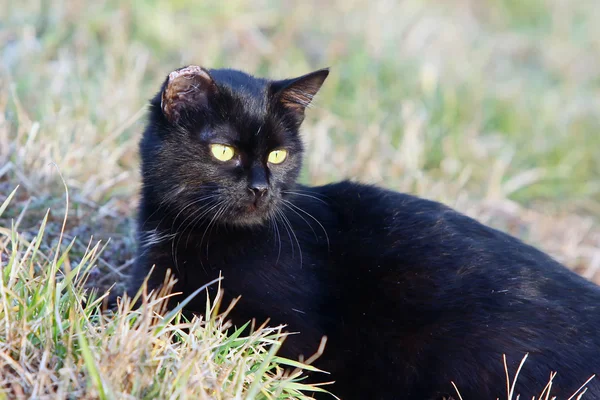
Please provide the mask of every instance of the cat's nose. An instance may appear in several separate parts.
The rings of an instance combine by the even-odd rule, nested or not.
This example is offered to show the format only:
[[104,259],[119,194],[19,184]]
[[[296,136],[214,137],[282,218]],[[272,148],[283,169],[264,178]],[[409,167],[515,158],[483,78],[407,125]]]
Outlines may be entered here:
[[268,186],[265,184],[255,184],[247,186],[249,190],[256,198],[264,196],[268,191]]
[[255,199],[262,197],[267,193],[268,189],[268,182],[266,172],[263,168],[259,167],[255,167],[251,169],[248,185],[248,190],[254,195]]

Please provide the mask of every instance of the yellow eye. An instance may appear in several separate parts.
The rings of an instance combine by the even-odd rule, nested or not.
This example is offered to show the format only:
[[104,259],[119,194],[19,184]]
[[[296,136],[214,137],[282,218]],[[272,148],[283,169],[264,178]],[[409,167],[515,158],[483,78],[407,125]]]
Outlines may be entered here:
[[220,161],[224,161],[222,162],[228,161],[232,159],[234,155],[234,151],[232,147],[230,146],[225,145],[221,144],[211,144],[210,148],[212,153],[214,157]]
[[268,157],[268,162],[274,164],[279,164],[283,162],[286,158],[287,156],[287,151],[283,149],[279,149],[281,150],[275,150],[270,153]]

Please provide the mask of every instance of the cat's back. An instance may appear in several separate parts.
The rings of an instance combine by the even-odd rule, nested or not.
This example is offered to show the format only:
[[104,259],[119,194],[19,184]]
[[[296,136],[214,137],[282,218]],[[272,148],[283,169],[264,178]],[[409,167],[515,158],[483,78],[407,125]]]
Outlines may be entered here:
[[[348,261],[356,260],[355,264],[387,263],[388,271],[401,273],[426,274],[452,280],[463,279],[476,279],[482,288],[500,289],[506,286],[516,286],[532,299],[563,295],[561,301],[573,303],[573,307],[582,307],[586,310],[600,308],[600,287],[568,269],[550,256],[512,236],[483,224],[441,203],[373,186],[349,182],[342,182],[313,189],[320,197],[326,199],[330,207],[330,224],[337,233],[332,241],[334,252],[348,254]],[[470,292],[478,291],[474,286]]]
[[[351,246],[357,243],[361,243],[360,249],[369,248],[381,249],[377,257],[394,256],[400,248],[404,253],[404,259],[411,259],[411,253],[415,253],[416,259],[425,260],[436,268],[442,263],[447,271],[456,267],[461,271],[484,269],[486,264],[492,262],[505,262],[504,268],[496,268],[495,271],[503,270],[509,273],[523,272],[521,266],[526,265],[543,275],[535,277],[541,281],[558,276],[566,277],[600,294],[600,288],[564,267],[550,256],[512,236],[483,224],[443,204],[408,194],[385,189],[374,186],[344,181],[338,183],[312,188],[316,195],[327,200],[337,231],[343,234],[336,236],[339,245]],[[469,260],[473,265],[465,265],[465,260]]]
[[[518,389],[522,395],[538,395],[553,370],[559,372],[554,385],[555,393],[563,395],[575,390],[590,376],[600,371],[600,288],[564,267],[549,256],[511,236],[482,224],[439,203],[371,186],[346,182],[311,189],[316,195],[327,200],[334,215],[332,249],[340,273],[337,277],[349,295],[342,302],[360,316],[360,325],[378,324],[380,328],[373,332],[373,340],[391,346],[398,342],[395,362],[404,378],[418,387],[418,382],[438,382],[441,388],[452,380],[461,387],[464,398],[487,398],[484,391],[489,389],[489,396],[498,396],[504,373],[502,357],[506,353],[513,371],[526,353],[530,354],[528,363],[523,368]],[[447,361],[453,359],[462,361],[457,363]],[[478,380],[472,379],[477,370]]]

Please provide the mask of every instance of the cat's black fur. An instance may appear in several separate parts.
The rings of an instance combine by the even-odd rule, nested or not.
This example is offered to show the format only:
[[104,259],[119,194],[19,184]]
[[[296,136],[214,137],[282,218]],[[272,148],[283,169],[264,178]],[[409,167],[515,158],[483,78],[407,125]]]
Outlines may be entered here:
[[[253,318],[287,324],[294,334],[283,347],[285,356],[313,355],[323,334],[329,338],[326,352],[316,365],[330,372],[336,383],[331,390],[343,399],[432,399],[455,393],[450,381],[455,382],[465,400],[507,398],[503,354],[507,355],[511,376],[526,352],[530,355],[521,372],[515,390],[524,400],[540,394],[553,371],[558,371],[552,392],[565,399],[593,374],[600,373],[600,289],[543,253],[506,234],[483,225],[439,203],[367,185],[345,182],[310,188],[296,183],[301,165],[303,147],[298,131],[305,109],[329,73],[325,69],[293,80],[269,81],[232,70],[207,70],[192,66],[172,73],[151,103],[149,123],[141,142],[143,187],[139,213],[139,253],[129,291],[135,292],[153,264],[157,264],[149,286],[158,287],[169,267],[179,280],[176,289],[186,295],[223,273],[225,294],[230,297],[243,296],[231,315],[237,326]],[[234,159],[226,162],[216,160],[210,152],[209,143],[229,144],[237,150]],[[266,162],[269,151],[282,148],[288,150],[288,158],[277,166]],[[188,310],[203,311],[205,299],[202,295],[188,305]],[[600,398],[600,383],[592,381],[588,398]]]

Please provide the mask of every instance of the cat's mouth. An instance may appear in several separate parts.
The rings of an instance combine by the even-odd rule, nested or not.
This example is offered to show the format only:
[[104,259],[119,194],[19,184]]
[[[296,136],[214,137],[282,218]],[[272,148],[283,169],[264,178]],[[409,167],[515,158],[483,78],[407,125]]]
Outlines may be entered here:
[[228,222],[241,225],[253,225],[260,224],[266,221],[271,213],[273,207],[273,203],[272,199],[265,199],[260,201],[251,200],[240,204],[234,211],[234,218],[229,218]]
[[268,197],[256,197],[252,198],[247,201],[246,210],[251,213],[259,212],[264,209],[268,207],[268,205],[270,202],[270,198]]
[[243,208],[244,212],[247,214],[255,216],[258,215],[262,214],[266,215],[270,209],[270,202],[250,202],[246,204]]

